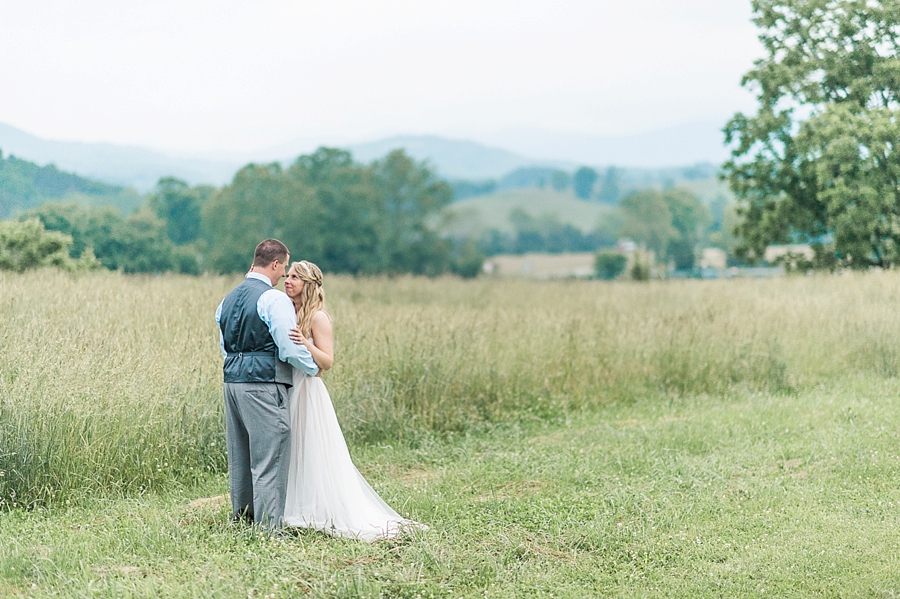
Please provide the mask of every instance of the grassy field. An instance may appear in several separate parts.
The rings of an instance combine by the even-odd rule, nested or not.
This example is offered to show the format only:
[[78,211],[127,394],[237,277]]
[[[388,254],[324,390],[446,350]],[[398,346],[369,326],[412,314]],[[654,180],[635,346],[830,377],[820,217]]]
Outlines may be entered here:
[[898,382],[851,379],[828,388],[784,396],[742,392],[726,396],[635,402],[572,415],[566,420],[483,427],[456,436],[421,435],[414,443],[355,445],[354,458],[382,495],[404,513],[431,525],[429,532],[394,542],[367,544],[306,533],[268,539],[245,527],[228,525],[229,512],[219,501],[192,507],[191,500],[225,492],[225,478],[213,478],[201,485],[128,499],[83,502],[76,507],[15,511],[0,518],[0,595],[30,597],[667,597],[891,597],[900,592],[900,490],[897,483]]
[[29,275],[0,275],[0,334],[4,349],[0,390],[0,595],[46,597],[289,597],[299,595],[345,597],[597,596],[720,597],[796,596],[889,597],[900,593],[897,471],[900,422],[900,276],[890,273],[777,279],[632,283],[328,278],[327,288],[336,326],[338,364],[326,377],[357,464],[384,497],[404,514],[431,525],[431,531],[395,542],[370,545],[304,533],[271,538],[228,522],[227,512],[220,497],[227,489],[214,307],[236,280],[223,278],[131,277],[101,272],[78,276],[43,272]]

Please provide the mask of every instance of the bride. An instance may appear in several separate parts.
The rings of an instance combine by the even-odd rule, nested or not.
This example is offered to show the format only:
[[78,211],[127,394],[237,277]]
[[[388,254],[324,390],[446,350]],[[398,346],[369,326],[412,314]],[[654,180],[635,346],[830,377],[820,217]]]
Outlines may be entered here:
[[[423,525],[403,518],[381,499],[354,466],[337,419],[328,391],[320,377],[311,377],[294,369],[290,408],[292,436],[291,455],[284,516],[286,526],[313,528],[332,535],[356,538],[370,542],[396,536],[406,527],[427,528]],[[333,366],[333,341],[331,321],[324,308],[323,274],[316,265],[306,261],[292,263],[285,280],[285,291],[294,304],[299,323],[291,335],[294,342],[306,344],[315,361],[324,372]]]

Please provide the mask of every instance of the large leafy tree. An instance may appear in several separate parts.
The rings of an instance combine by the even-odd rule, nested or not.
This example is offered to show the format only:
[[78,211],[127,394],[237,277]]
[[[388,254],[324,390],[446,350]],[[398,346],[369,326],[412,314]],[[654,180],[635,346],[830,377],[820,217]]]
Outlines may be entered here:
[[672,261],[677,269],[687,269],[693,267],[698,246],[705,232],[711,221],[711,215],[709,210],[691,190],[676,188],[663,191],[663,197],[672,217],[672,225],[676,233],[674,237],[669,240],[666,250],[666,257]]
[[215,190],[208,186],[201,186],[192,188],[185,182],[175,178],[167,177],[159,180],[153,194],[149,200],[149,205],[158,217],[166,223],[166,233],[170,240],[177,245],[184,245],[197,239],[200,235],[201,223],[201,209],[203,204]]
[[249,270],[253,257],[253,248],[263,239],[273,237],[283,240],[296,253],[294,242],[301,233],[305,232],[308,224],[303,217],[311,195],[310,190],[297,181],[285,175],[280,165],[274,163],[267,165],[247,165],[236,174],[231,184],[224,187],[207,200],[202,208],[202,228],[206,249],[205,269],[220,272],[239,272]]
[[900,159],[897,144],[900,139],[900,3],[895,0],[752,0],[754,16],[766,54],[743,79],[743,84],[756,90],[759,106],[755,115],[736,114],[726,127],[726,140],[732,144],[732,156],[723,169],[740,201],[743,220],[736,232],[744,239],[737,252],[751,258],[761,256],[767,244],[794,241],[815,242],[820,252],[834,256],[840,263],[856,268],[896,266],[900,260]]
[[676,238],[677,232],[672,223],[672,214],[664,197],[659,191],[652,189],[646,189],[633,192],[624,198],[620,205],[623,215],[623,221],[620,231],[620,235],[630,238],[644,245],[659,257],[663,257],[670,241]]
[[383,199],[379,194],[372,169],[354,163],[351,154],[343,150],[323,147],[311,154],[300,156],[286,173],[290,178],[310,191],[312,197],[295,222],[296,236],[286,236],[285,241],[297,257],[314,261],[325,271],[364,274],[383,272],[389,261],[381,241],[388,235],[383,220],[385,216]]
[[430,275],[439,274],[453,267],[451,244],[437,235],[434,227],[441,211],[452,199],[451,189],[423,165],[414,162],[400,150],[370,165],[356,164],[348,152],[331,148],[321,148],[311,154],[301,156],[286,170],[275,164],[260,166],[250,165],[241,170],[230,184],[213,195],[202,207],[203,236],[208,260],[203,266],[218,272],[238,272],[249,268],[253,248],[262,238],[275,237],[284,241],[291,251],[293,259],[306,259],[316,262],[324,271],[363,274],[407,272]]
[[447,269],[449,264],[450,243],[439,236],[433,227],[433,218],[452,202],[452,188],[431,170],[413,160],[401,150],[396,150],[372,165],[377,188],[382,205],[380,212],[384,232],[380,243],[385,244],[389,262],[385,269],[389,272],[408,272],[418,274],[435,275]]
[[620,206],[623,218],[620,234],[643,244],[649,249],[653,250],[657,256],[673,263],[677,269],[687,269],[693,267],[697,247],[710,221],[709,210],[694,193],[686,189],[675,188],[662,191],[651,189],[640,190],[630,194],[623,199]]

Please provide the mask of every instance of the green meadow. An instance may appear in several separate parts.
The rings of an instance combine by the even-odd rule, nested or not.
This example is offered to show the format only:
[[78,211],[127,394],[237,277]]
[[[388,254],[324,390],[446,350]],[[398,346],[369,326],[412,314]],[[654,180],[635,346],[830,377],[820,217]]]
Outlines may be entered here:
[[[511,189],[464,199],[453,203],[446,209],[449,216],[443,227],[446,231],[461,236],[478,236],[492,228],[508,233],[514,233],[514,227],[509,218],[511,211],[521,209],[536,219],[553,214],[561,223],[571,225],[586,233],[593,231],[616,210],[613,206],[593,201],[586,201],[577,197],[571,189],[559,191],[550,187]],[[718,201],[733,201],[733,195],[724,183],[715,178],[681,179],[674,183],[680,188],[690,190],[707,206]],[[651,180],[638,188],[663,187]],[[636,189],[624,188],[623,196]]]
[[559,191],[549,188],[512,189],[465,199],[452,204],[448,209],[451,219],[445,227],[457,235],[480,235],[483,231],[493,228],[509,233],[515,229],[509,219],[510,212],[518,208],[538,219],[546,215],[555,215],[561,223],[573,225],[584,232],[589,232],[595,229],[604,217],[612,211],[611,206],[595,202],[590,202],[577,198],[571,190]]
[[900,276],[892,272],[762,280],[626,282],[327,278],[326,288],[336,333],[337,366],[325,376],[355,461],[382,496],[403,514],[430,525],[429,531],[371,545],[302,531],[270,536],[229,522],[219,359],[213,310],[235,278],[135,277],[105,272],[76,275],[43,271],[24,275],[0,274],[0,334],[4,350],[0,386],[0,595],[18,597],[890,597],[900,594],[900,482],[897,471],[900,422]]

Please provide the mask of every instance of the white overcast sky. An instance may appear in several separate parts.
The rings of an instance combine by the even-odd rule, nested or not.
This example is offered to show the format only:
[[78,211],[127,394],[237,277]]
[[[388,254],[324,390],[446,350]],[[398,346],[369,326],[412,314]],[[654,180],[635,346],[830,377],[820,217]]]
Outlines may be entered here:
[[0,0],[0,122],[52,139],[113,142],[184,151],[253,150],[301,139],[325,143],[353,143],[390,135],[430,133],[478,140],[500,131],[532,130],[610,136],[643,132],[684,123],[725,119],[736,111],[753,109],[753,97],[739,86],[741,76],[761,54],[747,0],[257,0],[253,2],[225,0]]

